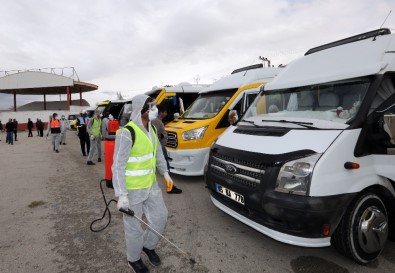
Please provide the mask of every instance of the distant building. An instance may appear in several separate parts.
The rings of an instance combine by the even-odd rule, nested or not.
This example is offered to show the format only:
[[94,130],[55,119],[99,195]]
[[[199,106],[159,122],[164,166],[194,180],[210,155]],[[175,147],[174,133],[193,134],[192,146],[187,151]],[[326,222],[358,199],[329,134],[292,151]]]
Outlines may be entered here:
[[[46,101],[46,110],[64,111],[68,111],[68,105],[67,101]],[[17,111],[42,111],[43,107],[43,101],[36,101],[21,106],[17,108]],[[80,100],[71,100],[70,106],[80,106]],[[89,107],[90,105],[85,99],[81,99],[81,106],[85,107]]]

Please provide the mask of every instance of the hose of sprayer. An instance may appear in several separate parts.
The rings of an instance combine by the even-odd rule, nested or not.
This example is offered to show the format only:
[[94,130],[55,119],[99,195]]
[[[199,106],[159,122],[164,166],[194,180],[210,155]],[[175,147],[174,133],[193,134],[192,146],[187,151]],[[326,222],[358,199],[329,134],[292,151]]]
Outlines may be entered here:
[[[113,199],[112,199],[108,202],[107,202],[102,185],[103,184],[101,183],[106,181],[106,179],[102,179],[99,184],[102,194],[103,199],[105,203],[105,209],[102,217],[94,220],[90,225],[90,230],[93,232],[98,232],[102,231],[108,227],[111,222],[111,213],[109,209],[109,205],[113,202],[117,203],[117,200]],[[107,224],[103,227],[99,229],[94,229],[93,226],[96,222],[103,220],[105,218],[107,211],[108,213],[108,220]]]
[[[94,220],[90,225],[90,230],[93,232],[98,232],[102,231],[108,227],[111,222],[111,213],[109,209],[109,206],[111,202],[113,202],[117,203],[117,200],[113,199],[111,199],[108,203],[105,197],[104,191],[101,183],[106,181],[106,179],[102,179],[100,182],[100,187],[105,205],[106,207],[102,217]],[[157,235],[165,240],[183,254],[188,257],[191,264],[193,265],[197,262],[192,258],[191,259],[190,254],[189,254],[181,249],[172,242],[157,231],[151,227],[151,226],[135,215],[134,211],[133,211],[129,209],[125,210],[121,208],[122,209],[118,210],[132,217],[136,217],[136,219],[145,225],[150,229]],[[93,225],[97,222],[103,220],[107,212],[108,212],[108,219],[109,217],[107,224],[103,227],[97,230],[93,229]]]

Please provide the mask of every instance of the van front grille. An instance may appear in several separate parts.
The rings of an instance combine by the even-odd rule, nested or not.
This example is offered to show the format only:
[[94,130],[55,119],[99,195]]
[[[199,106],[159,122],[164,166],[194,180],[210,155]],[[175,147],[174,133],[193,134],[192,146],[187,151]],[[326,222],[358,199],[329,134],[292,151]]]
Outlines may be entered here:
[[229,157],[216,154],[215,156],[212,156],[210,166],[211,170],[219,176],[230,179],[240,184],[242,184],[252,188],[256,188],[261,182],[262,177],[265,173],[265,169],[262,166],[252,162],[248,162],[239,160],[233,160]]

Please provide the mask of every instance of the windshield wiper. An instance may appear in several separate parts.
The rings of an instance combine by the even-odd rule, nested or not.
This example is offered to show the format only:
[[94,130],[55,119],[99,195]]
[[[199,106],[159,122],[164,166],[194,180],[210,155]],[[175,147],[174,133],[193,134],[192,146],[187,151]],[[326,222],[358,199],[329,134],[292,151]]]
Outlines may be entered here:
[[260,128],[262,126],[260,126],[254,123],[256,122],[249,120],[246,120],[244,119],[239,121],[249,123],[255,126],[256,127]]
[[310,122],[301,122],[295,121],[279,120],[262,120],[262,122],[270,122],[285,123],[289,123],[294,124],[310,129],[320,129],[320,128],[312,126],[309,126],[314,124]]

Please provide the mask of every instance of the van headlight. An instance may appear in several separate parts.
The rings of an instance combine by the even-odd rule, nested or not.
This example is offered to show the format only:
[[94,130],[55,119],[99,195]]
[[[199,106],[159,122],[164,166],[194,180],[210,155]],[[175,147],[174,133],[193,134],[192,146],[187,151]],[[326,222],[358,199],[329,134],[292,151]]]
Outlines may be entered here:
[[287,162],[281,167],[276,183],[275,191],[288,193],[292,194],[303,195],[307,195],[314,167],[321,155],[322,154],[318,153],[310,156]]
[[207,128],[207,126],[199,128],[193,130],[187,131],[182,134],[182,137],[184,141],[191,140],[195,140],[203,138],[205,132]]

